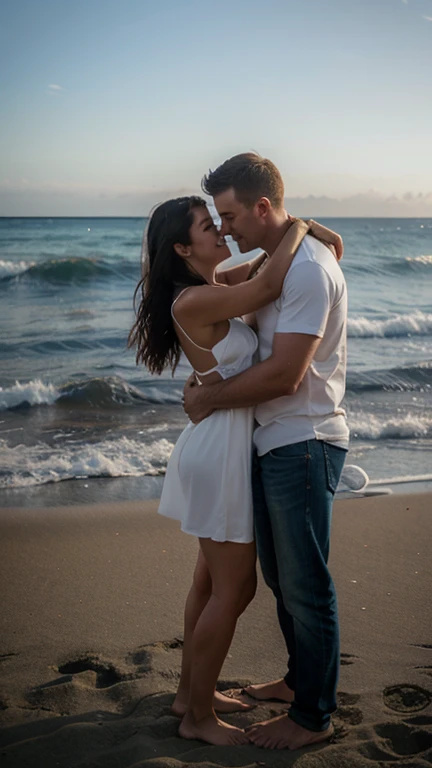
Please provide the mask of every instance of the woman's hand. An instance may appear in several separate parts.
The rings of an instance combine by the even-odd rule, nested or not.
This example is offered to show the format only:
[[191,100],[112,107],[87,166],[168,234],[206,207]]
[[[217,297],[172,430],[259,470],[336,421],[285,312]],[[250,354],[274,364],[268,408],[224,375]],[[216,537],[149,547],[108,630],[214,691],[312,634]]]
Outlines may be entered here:
[[339,234],[311,219],[306,221],[309,225],[311,234],[328,246],[333,246],[335,255],[338,261],[342,259],[344,251],[344,246],[342,238]]

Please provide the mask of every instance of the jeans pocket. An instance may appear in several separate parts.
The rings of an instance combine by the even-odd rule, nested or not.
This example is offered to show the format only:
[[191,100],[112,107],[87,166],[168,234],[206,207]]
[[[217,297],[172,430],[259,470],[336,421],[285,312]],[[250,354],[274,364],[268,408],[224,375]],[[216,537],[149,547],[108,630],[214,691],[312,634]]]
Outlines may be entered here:
[[325,466],[327,489],[333,494],[335,493],[339,482],[345,460],[347,454],[346,450],[337,446],[324,442],[322,443],[323,449]]
[[289,459],[308,458],[309,456],[309,450],[308,441],[302,441],[298,443],[290,444],[275,448],[269,451],[266,455],[267,455],[274,459],[285,460]]

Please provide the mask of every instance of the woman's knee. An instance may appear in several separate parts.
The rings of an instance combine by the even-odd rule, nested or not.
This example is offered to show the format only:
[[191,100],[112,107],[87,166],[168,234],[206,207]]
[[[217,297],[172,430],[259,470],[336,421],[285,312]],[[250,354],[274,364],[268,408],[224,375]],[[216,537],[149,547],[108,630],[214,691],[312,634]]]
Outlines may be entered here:
[[200,552],[193,576],[193,589],[202,597],[208,596],[209,597],[212,591],[212,582],[210,572],[204,558]]
[[251,603],[255,596],[257,587],[257,575],[255,570],[245,585],[241,593],[241,598],[239,604],[240,611],[239,615],[244,612],[249,604]]
[[212,595],[224,606],[224,610],[240,615],[254,596],[256,588],[256,552],[254,542],[243,544],[228,542],[220,543],[202,539],[201,543],[203,558],[208,567],[208,571],[210,575]]
[[256,593],[257,581],[256,572],[254,568],[245,578],[234,582],[231,579],[229,582],[216,585],[213,586],[213,593],[223,605],[225,610],[232,614],[241,615],[253,599]]

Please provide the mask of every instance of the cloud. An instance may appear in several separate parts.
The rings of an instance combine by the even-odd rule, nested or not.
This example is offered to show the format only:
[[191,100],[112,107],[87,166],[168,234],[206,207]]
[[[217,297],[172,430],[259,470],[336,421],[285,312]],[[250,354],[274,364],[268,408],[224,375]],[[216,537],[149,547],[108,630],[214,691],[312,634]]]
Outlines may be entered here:
[[423,20],[424,19],[428,21],[432,22],[432,17],[427,16],[423,16]]
[[46,93],[53,96],[57,96],[64,91],[63,87],[57,84],[48,84]]
[[418,194],[407,192],[401,197],[394,195],[388,196],[370,189],[370,192],[355,194],[341,198],[332,198],[324,195],[320,196],[311,195],[304,197],[285,198],[286,207],[289,212],[299,216],[360,217],[432,217],[432,193]]
[[[168,188],[153,189],[136,186],[124,187],[105,187],[100,185],[53,183],[40,184],[24,179],[17,182],[0,178],[0,216],[146,216],[157,202],[186,194],[199,194],[199,189],[188,189]],[[424,193],[407,192],[402,195],[386,195],[373,190],[364,193],[342,196],[338,198],[325,195],[310,195],[290,197],[285,200],[287,209],[291,214],[308,217],[368,216],[377,217],[425,217],[432,218],[432,192]]]

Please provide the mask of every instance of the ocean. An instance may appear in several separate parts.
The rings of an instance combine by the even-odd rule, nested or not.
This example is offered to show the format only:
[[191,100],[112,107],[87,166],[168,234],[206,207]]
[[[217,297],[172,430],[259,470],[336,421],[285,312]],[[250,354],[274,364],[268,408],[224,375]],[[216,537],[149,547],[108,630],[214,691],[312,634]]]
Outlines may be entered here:
[[[0,226],[0,506],[47,503],[47,489],[62,489],[62,502],[93,483],[97,498],[148,497],[159,494],[169,454],[187,420],[181,406],[181,392],[191,367],[183,360],[173,378],[168,370],[160,377],[150,375],[143,366],[136,366],[134,352],[125,346],[133,318],[133,293],[140,276],[140,251],[146,218],[2,218]],[[351,432],[349,462],[361,466],[373,481],[432,479],[432,219],[363,219],[320,219],[344,237],[345,253],[342,265],[349,291],[347,392],[345,401]],[[233,262],[240,260],[233,249]]]

